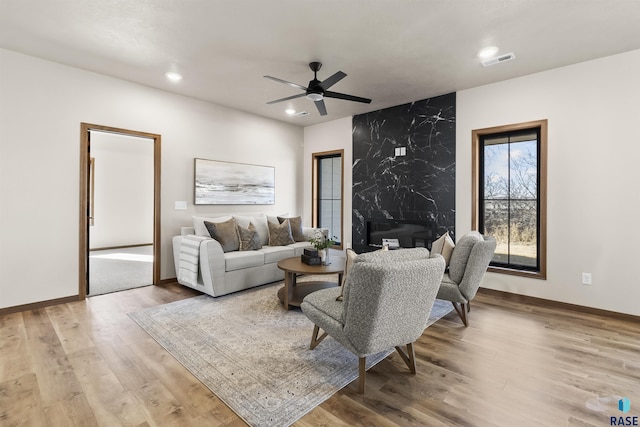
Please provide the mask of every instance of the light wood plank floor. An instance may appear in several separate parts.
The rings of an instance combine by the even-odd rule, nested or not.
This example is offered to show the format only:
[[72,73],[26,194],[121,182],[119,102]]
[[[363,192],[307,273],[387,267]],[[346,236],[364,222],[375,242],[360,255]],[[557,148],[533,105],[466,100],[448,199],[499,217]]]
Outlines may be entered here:
[[[417,344],[418,374],[411,376],[396,353],[368,372],[366,393],[360,396],[352,383],[297,422],[297,426],[529,426],[609,426],[608,413],[600,413],[587,408],[586,401],[601,396],[621,395],[631,399],[632,409],[627,415],[640,415],[640,330],[638,322],[519,302],[517,298],[481,293],[473,303],[469,327],[465,328],[453,313],[427,329]],[[85,301],[0,316],[0,426],[160,426],[245,425],[240,419],[129,318],[126,313],[196,295],[195,291],[175,285],[142,288],[90,298]]]

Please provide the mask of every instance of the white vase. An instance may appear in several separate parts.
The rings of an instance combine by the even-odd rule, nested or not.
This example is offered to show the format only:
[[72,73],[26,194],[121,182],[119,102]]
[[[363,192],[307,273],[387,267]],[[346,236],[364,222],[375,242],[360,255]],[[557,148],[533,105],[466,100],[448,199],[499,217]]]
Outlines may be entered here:
[[321,261],[321,264],[326,264],[326,258],[327,252],[326,254],[326,249],[321,249],[317,251]]

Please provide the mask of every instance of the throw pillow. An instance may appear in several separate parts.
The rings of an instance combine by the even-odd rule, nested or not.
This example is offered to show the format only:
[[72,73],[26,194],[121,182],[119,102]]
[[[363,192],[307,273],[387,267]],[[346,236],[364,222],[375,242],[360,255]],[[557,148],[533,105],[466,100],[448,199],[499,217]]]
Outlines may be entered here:
[[455,244],[449,235],[448,231],[432,243],[431,253],[430,251],[431,257],[433,257],[438,254],[442,255],[445,261],[445,267],[449,266],[451,256],[455,247]]
[[238,251],[239,247],[239,240],[236,221],[232,218],[226,221],[217,223],[205,221],[203,222],[208,231],[211,237],[218,241],[221,245],[224,252]]
[[272,222],[268,221],[269,235],[269,246],[284,246],[295,243],[295,242],[291,234],[290,222],[286,219],[280,224],[276,224]]
[[347,280],[347,277],[355,259],[357,257],[357,253],[351,248],[347,248],[345,251],[346,257],[345,263],[345,267],[343,272],[343,276],[341,284],[341,291],[340,295],[336,299],[336,301],[342,301],[343,299],[344,291]]
[[239,238],[239,251],[257,250],[262,247],[261,242],[260,236],[256,228],[250,221],[247,228],[237,225]]
[[288,219],[290,224],[292,237],[297,242],[306,241],[306,237],[303,232],[302,227],[302,220],[300,216],[294,217],[289,217],[287,218],[279,216],[277,218],[280,224],[284,222],[285,219]]
[[204,224],[204,221],[208,221],[214,223],[218,223],[226,221],[233,217],[228,215],[227,216],[217,217],[207,217],[193,216],[193,222],[195,233],[195,235],[203,237],[211,237],[209,232]]

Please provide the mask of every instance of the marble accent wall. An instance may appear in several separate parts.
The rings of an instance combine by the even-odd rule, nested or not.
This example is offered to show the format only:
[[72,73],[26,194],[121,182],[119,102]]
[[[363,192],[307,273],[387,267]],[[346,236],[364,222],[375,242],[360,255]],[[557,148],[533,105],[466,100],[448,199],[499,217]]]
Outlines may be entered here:
[[[415,220],[419,222],[436,222],[437,236],[447,231],[455,236],[455,145],[456,93],[444,95],[360,115],[353,116],[353,160],[352,243],[355,248],[363,248],[366,242],[366,220],[373,219]],[[395,148],[406,147],[406,156],[395,156]]]

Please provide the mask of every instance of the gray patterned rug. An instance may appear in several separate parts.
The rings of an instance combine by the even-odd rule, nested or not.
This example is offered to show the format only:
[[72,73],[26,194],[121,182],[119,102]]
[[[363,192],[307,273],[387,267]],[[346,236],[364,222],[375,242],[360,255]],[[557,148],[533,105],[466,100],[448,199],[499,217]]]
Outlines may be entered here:
[[[357,357],[329,337],[311,352],[309,346],[313,325],[298,309],[285,311],[275,294],[282,284],[278,283],[218,298],[203,295],[129,314],[138,324],[246,422],[253,426],[288,426],[358,377]],[[431,324],[452,310],[451,303],[436,300],[429,322]],[[388,355],[391,351],[367,357],[367,368],[376,364]]]

